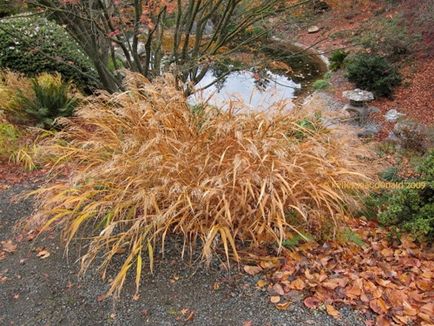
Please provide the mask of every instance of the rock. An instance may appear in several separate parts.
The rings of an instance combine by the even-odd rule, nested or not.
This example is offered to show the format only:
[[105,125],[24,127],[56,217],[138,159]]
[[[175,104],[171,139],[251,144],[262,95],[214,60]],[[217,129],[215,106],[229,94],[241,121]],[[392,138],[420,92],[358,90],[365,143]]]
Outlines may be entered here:
[[428,149],[434,147],[434,131],[431,129],[423,125],[411,120],[403,120],[398,122],[395,126],[393,130],[393,135],[389,135],[391,139],[395,139],[399,146],[403,148],[410,149],[420,152],[424,152]]
[[356,135],[361,138],[371,138],[375,136],[381,131],[381,127],[379,125],[372,123],[367,125]]
[[315,25],[308,28],[308,33],[312,34],[315,33],[319,32],[320,31],[320,27],[319,27]]
[[404,114],[399,112],[395,109],[390,109],[384,116],[386,121],[393,122],[399,121],[398,120],[402,117],[406,115]]
[[339,112],[344,104],[337,99],[323,91],[315,91],[314,93],[307,97],[304,101],[302,105],[304,109],[313,110],[319,110],[325,112],[331,111],[332,112]]
[[355,106],[361,106],[365,104],[367,102],[374,100],[374,96],[372,92],[367,91],[358,89],[353,89],[355,90],[345,91],[342,93],[344,97],[350,100],[351,104]]

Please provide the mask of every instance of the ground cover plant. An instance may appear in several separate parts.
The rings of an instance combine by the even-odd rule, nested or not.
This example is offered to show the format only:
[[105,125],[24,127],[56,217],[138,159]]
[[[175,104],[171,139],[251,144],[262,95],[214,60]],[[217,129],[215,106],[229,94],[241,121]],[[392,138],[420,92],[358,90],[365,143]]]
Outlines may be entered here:
[[[63,121],[64,130],[38,150],[43,159],[56,161],[54,169],[75,171],[71,177],[57,182],[38,191],[40,202],[39,212],[28,222],[34,227],[61,226],[65,240],[69,243],[84,231],[92,239],[82,260],[82,271],[86,270],[97,256],[102,254],[103,260],[101,267],[105,270],[116,253],[127,252],[122,267],[114,278],[108,294],[118,293],[124,282],[128,271],[135,270],[137,286],[139,283],[143,261],[147,259],[152,269],[154,251],[161,245],[163,250],[165,239],[173,234],[182,235],[185,249],[198,243],[205,261],[209,261],[215,251],[221,249],[227,256],[238,260],[240,248],[273,243],[278,251],[289,234],[298,234],[306,240],[305,232],[319,239],[336,237],[340,227],[344,225],[350,213],[347,209],[356,203],[353,196],[337,186],[337,182],[366,180],[366,176],[356,171],[369,171],[365,162],[359,160],[365,149],[348,131],[330,130],[324,127],[318,114],[295,113],[290,115],[277,111],[270,116],[263,113],[247,114],[202,109],[200,113],[192,111],[169,77],[152,84],[137,75],[130,80],[128,92],[109,97],[94,98],[77,112],[77,117]],[[351,155],[355,147],[359,156]]]
[[376,192],[367,198],[367,212],[368,217],[375,218],[384,226],[393,227],[394,231],[391,235],[398,235],[402,232],[409,232],[416,240],[432,242],[434,235],[434,151],[432,150],[424,156],[423,160],[416,169],[418,173],[417,177],[402,179],[395,173],[385,173],[384,176],[387,180],[389,175],[392,181],[410,185],[401,189],[387,190]]

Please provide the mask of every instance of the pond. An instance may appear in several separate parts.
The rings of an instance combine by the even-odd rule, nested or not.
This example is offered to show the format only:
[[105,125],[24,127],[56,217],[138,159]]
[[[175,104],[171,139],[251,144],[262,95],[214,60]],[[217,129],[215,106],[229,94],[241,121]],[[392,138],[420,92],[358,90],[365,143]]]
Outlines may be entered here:
[[[242,107],[247,110],[260,111],[267,111],[271,106],[279,104],[289,111],[294,105],[294,101],[308,92],[313,82],[321,77],[326,70],[326,66],[317,55],[307,52],[299,47],[286,45],[277,42],[261,49],[261,53],[244,54],[244,61],[234,60],[226,60],[224,64],[220,63],[213,66],[196,86],[197,91],[189,99],[190,104],[194,105],[205,103],[221,108],[226,109],[230,106],[235,107]],[[243,53],[236,57],[243,57]],[[241,102],[245,105],[237,104]]]

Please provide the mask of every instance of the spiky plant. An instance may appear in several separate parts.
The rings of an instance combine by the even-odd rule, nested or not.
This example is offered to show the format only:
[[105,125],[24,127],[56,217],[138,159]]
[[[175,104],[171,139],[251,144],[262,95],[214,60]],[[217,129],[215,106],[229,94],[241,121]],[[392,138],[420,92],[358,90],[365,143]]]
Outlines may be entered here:
[[71,83],[63,82],[60,75],[53,75],[43,74],[38,77],[31,80],[32,84],[33,96],[27,96],[19,92],[18,95],[18,102],[25,112],[36,121],[39,127],[48,129],[53,127],[57,117],[66,117],[71,116],[78,103],[78,99],[71,95]]
[[[239,259],[240,248],[274,242],[280,249],[289,233],[303,235],[305,231],[319,237],[326,232],[333,233],[347,218],[347,210],[354,202],[353,197],[337,186],[338,182],[365,180],[365,176],[356,171],[368,171],[367,164],[359,161],[358,155],[364,155],[356,137],[346,131],[330,130],[324,127],[318,115],[307,116],[302,112],[286,113],[277,109],[271,114],[260,113],[236,114],[230,110],[225,112],[207,111],[199,115],[193,113],[189,108],[184,97],[175,89],[170,77],[152,84],[135,76],[126,93],[92,99],[77,111],[76,117],[62,121],[64,129],[38,151],[56,162],[55,169],[74,171],[69,178],[60,180],[38,191],[40,205],[38,213],[29,221],[32,227],[43,226],[44,230],[55,225],[61,227],[67,245],[82,231],[91,239],[86,253],[81,260],[83,273],[97,257],[102,257],[101,267],[105,270],[116,253],[125,252],[123,264],[112,282],[108,294],[118,294],[129,270],[136,269],[136,285],[139,286],[143,259],[147,257],[152,271],[156,246],[161,246],[163,252],[166,238],[176,234],[184,238],[184,248],[199,243],[204,260],[209,261],[217,248],[221,248],[228,258]],[[308,126],[300,122],[310,119]]]

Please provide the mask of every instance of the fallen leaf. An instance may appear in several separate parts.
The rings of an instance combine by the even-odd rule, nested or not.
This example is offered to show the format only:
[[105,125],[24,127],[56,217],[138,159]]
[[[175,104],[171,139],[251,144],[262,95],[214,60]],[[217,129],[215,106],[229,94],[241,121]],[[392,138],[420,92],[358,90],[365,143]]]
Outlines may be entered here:
[[348,288],[346,288],[345,293],[348,297],[354,298],[359,297],[362,293],[362,288],[363,284],[361,279],[356,279],[352,285]]
[[138,301],[140,299],[140,295],[136,293],[136,294],[133,295],[132,300],[134,301]]
[[279,303],[281,298],[279,297],[281,296],[271,296],[270,299],[271,303],[275,304]]
[[333,306],[329,304],[327,305],[326,306],[326,310],[329,315],[337,319],[340,318],[340,312],[333,307]]
[[434,286],[432,282],[428,280],[424,279],[419,279],[421,280],[416,281],[416,285],[420,290],[424,291],[428,291],[433,290],[433,286]]
[[42,258],[40,259],[45,259],[49,257],[50,256],[50,252],[46,250],[42,250],[37,253],[37,257]]
[[243,326],[253,326],[253,322],[250,320],[245,321],[243,322]]
[[12,240],[6,240],[8,241],[3,241],[1,242],[3,250],[4,251],[8,253],[14,253],[16,251],[17,245],[12,242]]
[[320,303],[320,299],[319,301],[316,297],[314,297],[310,296],[312,297],[307,297],[304,301],[304,305],[309,308],[312,309],[316,308]]
[[277,295],[281,296],[285,294],[285,293],[282,287],[279,283],[277,283],[272,286],[269,291],[271,295]]
[[261,272],[262,270],[262,268],[258,266],[253,266],[245,265],[244,267],[244,271],[248,274],[252,276],[253,276]]
[[306,286],[303,280],[301,279],[296,279],[289,284],[289,288],[295,290],[303,290],[305,287]]
[[369,303],[370,308],[375,312],[380,315],[387,313],[388,309],[389,309],[383,299],[379,298],[372,300]]
[[259,280],[256,284],[257,287],[262,288],[268,285],[268,282],[264,280],[260,279],[262,280]]
[[328,279],[327,281],[321,283],[321,285],[329,289],[333,290],[337,288],[338,287],[344,287],[347,285],[348,281],[348,279],[346,278],[336,278],[332,279]]
[[279,310],[287,310],[291,303],[290,301],[286,301],[286,302],[276,304],[276,308]]

